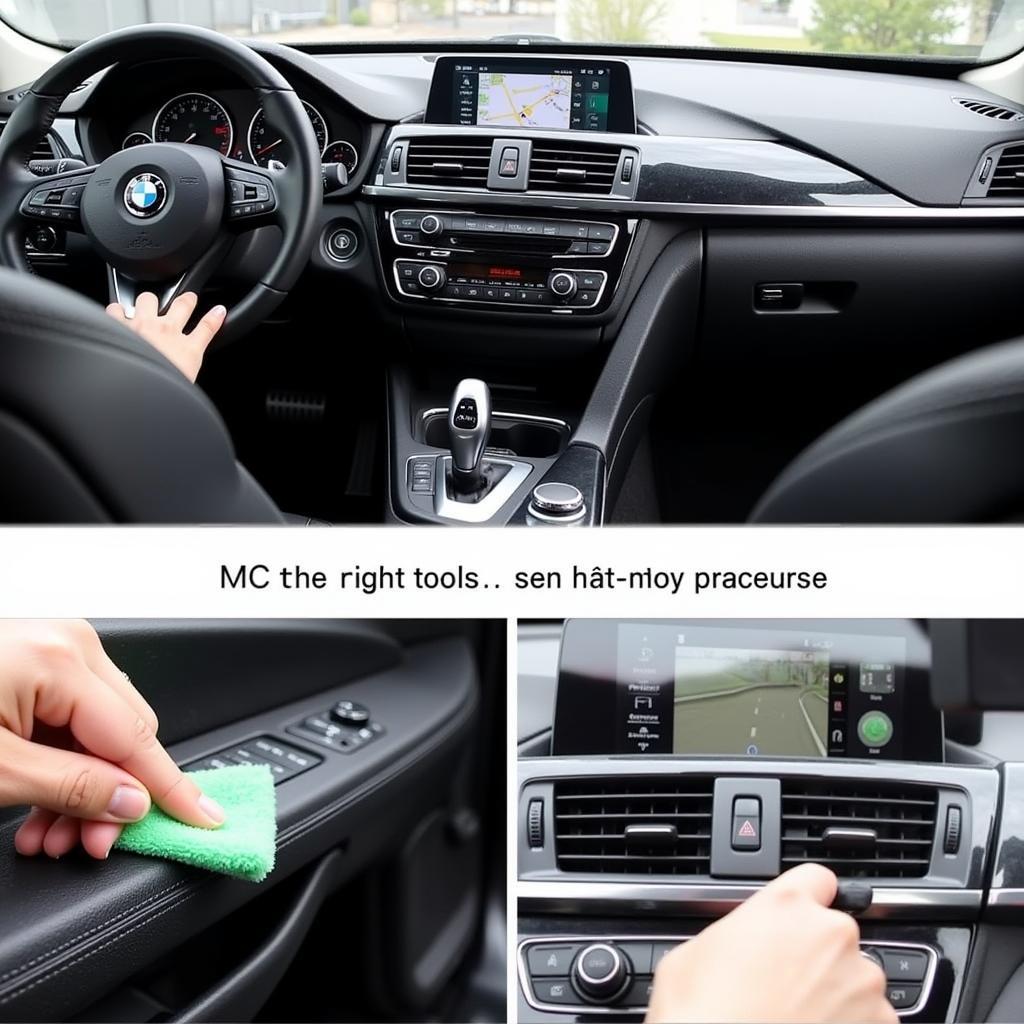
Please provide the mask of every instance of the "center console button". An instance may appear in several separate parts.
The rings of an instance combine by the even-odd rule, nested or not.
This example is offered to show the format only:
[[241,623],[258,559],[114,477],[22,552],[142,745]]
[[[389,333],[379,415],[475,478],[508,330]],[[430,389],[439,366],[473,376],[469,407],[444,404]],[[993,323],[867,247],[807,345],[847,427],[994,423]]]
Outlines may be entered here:
[[366,706],[350,700],[344,699],[335,703],[330,712],[332,719],[345,725],[354,727],[363,725],[370,720],[370,711]]
[[588,226],[588,239],[595,241],[606,241],[610,242],[614,236],[614,226],[609,224],[592,224]]
[[577,278],[580,288],[583,289],[596,292],[600,287],[602,283],[602,278],[600,274],[593,272],[582,271],[577,274]]
[[926,974],[929,958],[925,952],[917,950],[884,949],[880,950],[886,977],[892,982],[922,982]]
[[604,255],[608,252],[610,244],[609,242],[602,241],[592,242],[588,242],[587,253],[591,255]]
[[584,255],[588,254],[588,242],[584,240],[575,240],[569,245],[568,253],[574,255]]
[[564,1004],[576,1004],[580,1001],[567,978],[559,979],[544,979],[532,981],[536,999],[541,1003]]
[[570,971],[573,960],[581,948],[581,944],[566,944],[562,945],[535,945],[528,950],[527,958],[530,977],[567,977]]
[[588,227],[585,223],[569,222],[563,222],[560,226],[559,235],[563,237],[586,240],[588,235]]
[[420,232],[425,236],[431,237],[440,233],[443,228],[442,220],[436,215],[432,214],[427,214],[420,220],[419,227]]
[[921,994],[921,985],[917,984],[890,984],[887,988],[887,998],[895,1010],[907,1009],[915,1005]]
[[632,966],[634,973],[641,975],[649,975],[652,971],[652,959],[653,947],[651,942],[618,942],[617,946],[628,958]]
[[654,984],[652,976],[634,978],[624,995],[615,1001],[616,1005],[632,1007],[647,1007],[650,1002]]
[[504,233],[506,229],[506,221],[502,218],[482,218],[480,222],[482,231],[488,233]]
[[573,966],[573,976],[577,990],[586,998],[599,1002],[609,1001],[621,992],[629,976],[629,972],[622,956],[614,947],[604,943],[596,943],[589,946],[580,953]]
[[429,291],[434,291],[443,287],[446,281],[445,271],[440,267],[433,265],[422,266],[417,276],[418,283],[425,289]]
[[678,943],[674,942],[657,942],[653,944],[651,969],[652,973],[656,971],[661,959],[677,947]]
[[397,233],[398,241],[403,244],[417,244],[420,240],[418,232],[405,230],[399,230]]
[[415,230],[419,227],[420,215],[415,213],[402,211],[394,214],[394,223],[397,230]]
[[575,294],[577,287],[576,277],[570,273],[562,271],[558,271],[551,274],[548,283],[548,288],[558,297],[564,299],[569,299]]

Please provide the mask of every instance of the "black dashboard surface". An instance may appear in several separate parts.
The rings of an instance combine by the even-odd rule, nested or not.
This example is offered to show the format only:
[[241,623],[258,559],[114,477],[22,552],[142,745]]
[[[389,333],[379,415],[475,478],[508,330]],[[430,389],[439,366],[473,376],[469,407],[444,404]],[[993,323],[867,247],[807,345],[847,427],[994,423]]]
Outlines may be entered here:
[[[915,203],[957,206],[981,154],[992,145],[1024,137],[1020,122],[993,120],[963,108],[958,98],[1000,99],[964,81],[869,71],[636,55],[629,57],[641,130],[655,134],[710,138],[779,141],[827,158]],[[319,85],[371,121],[386,122],[421,119],[437,54],[421,53],[338,53],[310,55],[289,47],[259,44],[255,47],[286,72],[305,80],[315,77]],[[61,113],[72,117],[85,110],[96,113],[91,102],[101,77],[67,100]]]

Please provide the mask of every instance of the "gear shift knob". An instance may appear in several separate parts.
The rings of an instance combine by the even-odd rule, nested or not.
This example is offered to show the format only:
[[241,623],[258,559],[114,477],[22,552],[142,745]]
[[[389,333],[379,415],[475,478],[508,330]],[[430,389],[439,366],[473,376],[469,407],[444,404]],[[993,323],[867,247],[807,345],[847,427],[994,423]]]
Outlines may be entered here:
[[452,455],[453,482],[461,491],[473,491],[483,484],[481,469],[482,457],[489,437],[491,420],[490,393],[485,381],[477,379],[463,379],[457,386],[450,401],[448,421],[450,444]]

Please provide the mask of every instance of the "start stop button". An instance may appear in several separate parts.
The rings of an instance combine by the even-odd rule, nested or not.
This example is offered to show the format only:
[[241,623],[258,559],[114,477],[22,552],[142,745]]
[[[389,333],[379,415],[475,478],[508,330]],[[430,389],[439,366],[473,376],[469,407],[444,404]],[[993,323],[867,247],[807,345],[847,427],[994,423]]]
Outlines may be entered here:
[[359,245],[358,236],[350,228],[334,228],[328,234],[325,247],[328,255],[337,262],[347,262],[356,254]]

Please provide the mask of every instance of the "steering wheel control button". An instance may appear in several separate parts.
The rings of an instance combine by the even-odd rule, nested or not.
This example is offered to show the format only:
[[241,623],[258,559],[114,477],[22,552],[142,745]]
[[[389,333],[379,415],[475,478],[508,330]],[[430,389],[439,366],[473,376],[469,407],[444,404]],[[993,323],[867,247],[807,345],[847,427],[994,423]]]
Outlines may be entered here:
[[229,202],[228,209],[228,219],[235,220],[262,216],[272,212],[277,206],[275,189],[271,179],[256,172],[251,172],[228,166],[226,170],[226,191]]
[[362,727],[370,721],[370,711],[365,705],[349,700],[340,700],[331,709],[331,718],[344,725]]
[[538,945],[529,949],[527,957],[528,966],[531,977],[560,977],[565,978],[569,975],[572,963],[582,947],[582,944],[568,944],[564,945]]
[[533,490],[528,510],[530,515],[541,522],[568,525],[581,521],[587,512],[583,494],[575,485],[559,482],[546,482],[538,485]]
[[738,851],[758,851],[761,846],[761,804],[759,798],[749,797],[735,797],[733,804],[731,843],[732,849]]
[[337,228],[329,233],[326,246],[327,254],[336,261],[343,263],[354,257],[359,247],[358,238],[354,231],[348,228]]
[[858,721],[857,730],[858,737],[866,747],[876,749],[884,747],[893,737],[894,729],[892,720],[885,712],[874,710],[865,713]]
[[602,943],[587,946],[579,955],[574,963],[572,976],[577,990],[584,999],[593,1002],[608,1002],[620,994],[630,977],[630,973],[621,954],[612,946]]
[[145,172],[136,175],[130,179],[125,187],[123,195],[123,203],[130,215],[139,218],[150,218],[158,214],[165,206],[168,196],[167,183],[158,175],[151,172]]
[[882,949],[881,954],[883,965],[887,979],[891,982],[922,982],[926,975],[929,958],[925,952],[917,950]]
[[912,1007],[920,1000],[922,986],[918,984],[907,985],[899,984],[890,984],[887,988],[886,996],[895,1010],[904,1010]]

